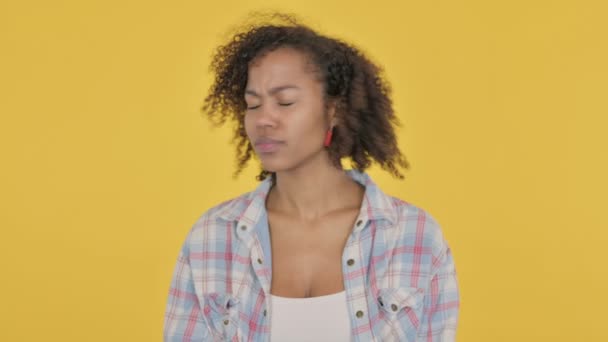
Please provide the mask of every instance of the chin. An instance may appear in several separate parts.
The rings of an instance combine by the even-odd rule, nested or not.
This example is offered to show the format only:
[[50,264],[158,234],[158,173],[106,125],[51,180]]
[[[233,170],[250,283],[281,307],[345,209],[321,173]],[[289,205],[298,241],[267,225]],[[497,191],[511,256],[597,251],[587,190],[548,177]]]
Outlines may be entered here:
[[276,165],[276,163],[262,163],[262,169],[268,172],[280,172],[286,169],[286,168]]
[[261,158],[261,164],[264,170],[265,170],[269,172],[280,172],[291,169],[294,166],[292,166],[284,161],[280,160],[268,160],[271,158]]

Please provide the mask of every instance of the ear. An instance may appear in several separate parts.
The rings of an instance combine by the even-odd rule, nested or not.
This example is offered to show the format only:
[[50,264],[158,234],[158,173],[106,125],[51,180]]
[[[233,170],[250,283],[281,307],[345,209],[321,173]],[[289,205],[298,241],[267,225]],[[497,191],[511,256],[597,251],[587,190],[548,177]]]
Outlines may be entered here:
[[338,101],[334,99],[329,99],[327,105],[327,116],[330,127],[333,127],[337,125],[338,121],[337,114],[336,116],[337,112]]

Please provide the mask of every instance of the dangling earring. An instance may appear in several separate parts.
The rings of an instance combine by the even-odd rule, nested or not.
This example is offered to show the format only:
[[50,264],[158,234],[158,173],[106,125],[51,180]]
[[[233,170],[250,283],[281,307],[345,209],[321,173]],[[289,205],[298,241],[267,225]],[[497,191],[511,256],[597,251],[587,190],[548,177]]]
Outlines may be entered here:
[[333,131],[333,126],[327,131],[325,139],[324,144],[325,147],[329,147],[331,143]]

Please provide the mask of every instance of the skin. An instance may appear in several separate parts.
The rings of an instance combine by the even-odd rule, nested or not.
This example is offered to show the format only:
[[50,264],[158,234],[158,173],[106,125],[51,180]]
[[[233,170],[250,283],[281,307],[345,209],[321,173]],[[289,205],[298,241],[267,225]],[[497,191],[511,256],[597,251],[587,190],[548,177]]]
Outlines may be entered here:
[[[327,130],[337,124],[334,106],[324,101],[323,86],[305,54],[291,48],[283,47],[259,57],[249,65],[245,99],[248,108],[245,117],[246,132],[265,170],[276,172],[277,181],[267,194],[266,205],[270,230],[273,266],[271,288],[272,295],[294,298],[314,297],[336,293],[344,290],[342,270],[342,253],[347,239],[358,216],[365,189],[349,177],[343,170],[332,165],[323,143]],[[263,138],[273,139],[276,143],[256,144]]]

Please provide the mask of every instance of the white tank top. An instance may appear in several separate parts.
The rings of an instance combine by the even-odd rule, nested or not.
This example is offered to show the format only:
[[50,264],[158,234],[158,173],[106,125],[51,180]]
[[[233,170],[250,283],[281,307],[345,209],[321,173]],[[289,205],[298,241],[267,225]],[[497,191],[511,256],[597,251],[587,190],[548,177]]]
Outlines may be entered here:
[[302,342],[307,341],[322,342],[326,341],[337,342],[346,342],[351,340],[350,335],[351,329],[345,291],[328,295],[306,298],[289,298],[270,295],[271,304],[270,327],[271,333],[270,342]]

